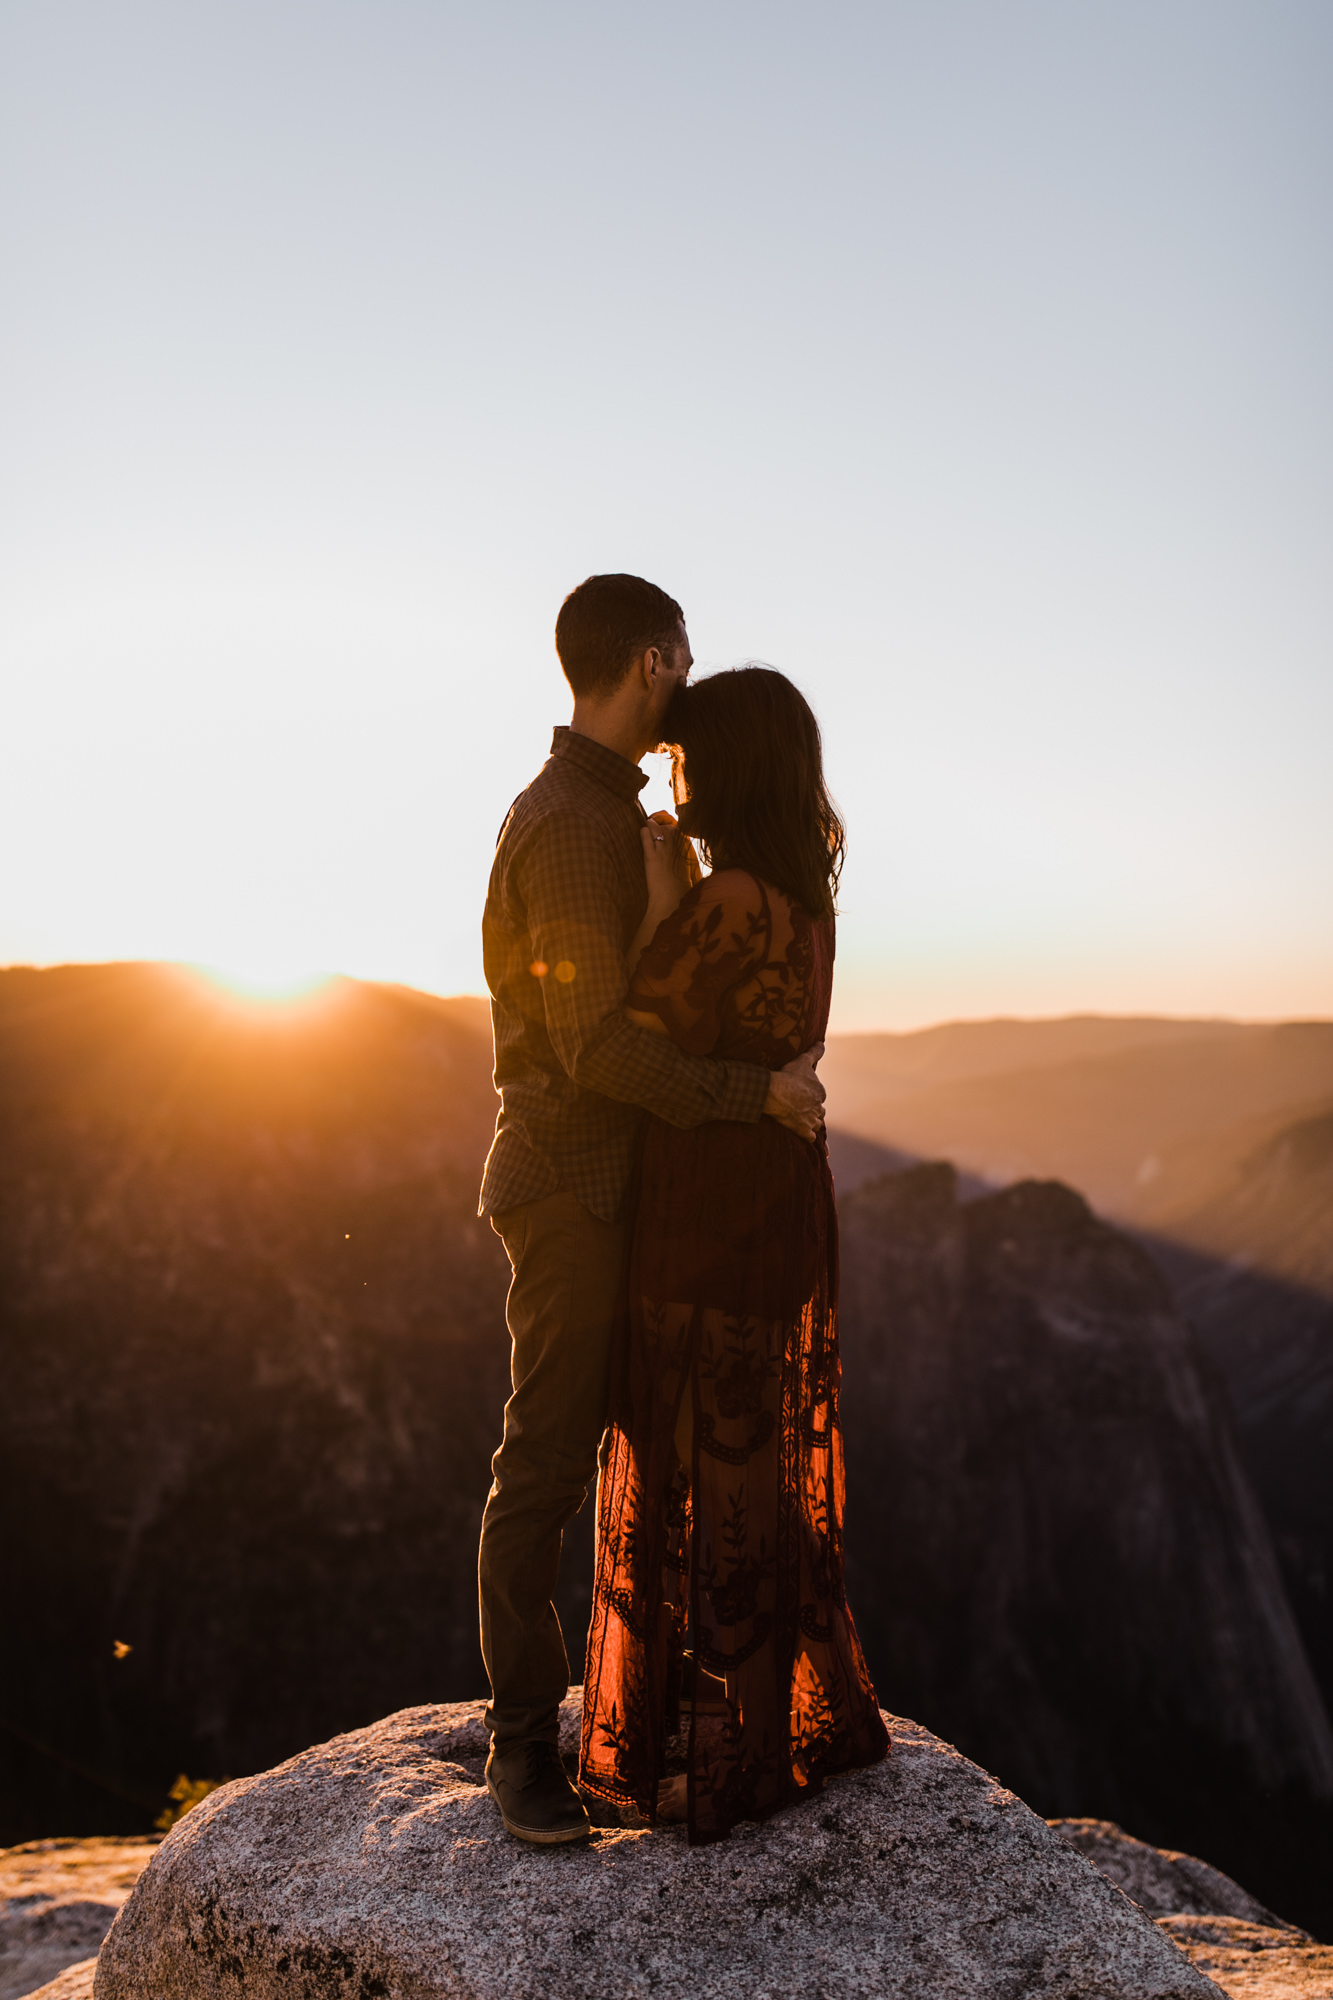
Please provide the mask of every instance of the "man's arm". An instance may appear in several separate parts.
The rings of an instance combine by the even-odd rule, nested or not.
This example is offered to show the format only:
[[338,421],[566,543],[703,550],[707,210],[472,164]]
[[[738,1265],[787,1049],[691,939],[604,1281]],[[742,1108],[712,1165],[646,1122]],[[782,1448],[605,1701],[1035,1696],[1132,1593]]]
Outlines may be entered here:
[[548,1034],[562,1066],[581,1087],[645,1108],[677,1127],[689,1127],[717,1119],[753,1122],[770,1109],[785,1122],[817,1112],[824,1095],[809,1058],[802,1059],[807,1074],[773,1076],[757,1065],[686,1056],[670,1039],[631,1024],[622,1010],[627,990],[619,881],[614,862],[593,825],[573,815],[553,815],[534,828],[529,851],[518,861],[517,884],[524,898],[535,960],[547,968],[541,976]]

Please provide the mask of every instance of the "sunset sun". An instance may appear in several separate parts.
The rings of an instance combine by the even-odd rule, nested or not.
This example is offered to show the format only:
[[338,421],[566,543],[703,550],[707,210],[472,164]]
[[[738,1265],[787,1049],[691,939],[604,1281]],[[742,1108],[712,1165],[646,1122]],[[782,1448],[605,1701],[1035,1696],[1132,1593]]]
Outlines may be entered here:
[[241,963],[192,965],[190,970],[216,990],[250,1002],[279,1006],[306,999],[332,984],[335,974],[279,961],[259,958]]

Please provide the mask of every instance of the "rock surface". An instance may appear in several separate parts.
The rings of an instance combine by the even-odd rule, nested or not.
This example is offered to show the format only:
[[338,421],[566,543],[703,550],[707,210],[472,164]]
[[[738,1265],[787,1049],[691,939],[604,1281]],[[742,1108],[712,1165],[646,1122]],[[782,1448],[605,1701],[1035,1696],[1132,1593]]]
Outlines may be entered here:
[[1151,1915],[1222,1916],[1281,1931],[1298,1940],[1310,1942],[1308,1934],[1268,1910],[1231,1878],[1192,1855],[1154,1847],[1129,1835],[1112,1822],[1085,1818],[1052,1819],[1047,1823],[1090,1861],[1094,1867]]
[[1184,1954],[1234,2000],[1333,2000],[1333,1947],[1316,1943],[1308,1934],[1265,1909],[1238,1884],[1196,1857],[1153,1847],[1128,1835],[1109,1821],[1066,1819],[1048,1822],[1102,1874],[1147,1911]]
[[[99,1840],[44,1839],[0,1852],[0,2000],[16,2000],[44,1987],[82,1960],[89,1969],[108,1929],[158,1846],[155,1841],[108,1838]],[[62,1989],[57,2000],[71,2000]]]
[[[111,1932],[98,1963],[95,2000],[204,2000],[205,1996],[389,1995],[422,2000],[608,2000],[648,1993],[670,2000],[947,1996],[961,2000],[1196,2000],[1218,1992],[1149,1920],[1017,1799],[945,1744],[910,1722],[893,1722],[894,1748],[886,1764],[832,1781],[821,1799],[693,1851],[679,1829],[605,1829],[588,1848],[542,1853],[506,1837],[480,1778],[485,1742],[479,1703],[411,1709],[211,1795],[169,1834]],[[573,1697],[562,1712],[563,1743],[572,1752],[579,1711]]]
[[[1195,1857],[1156,1849],[1104,1821],[1070,1819],[1047,1822],[1104,1876],[1156,1918],[1157,1925],[1193,1963],[1234,2000],[1333,2000],[1333,1947],[1317,1944],[1261,1907],[1241,1886]],[[66,1840],[37,1843],[0,1858],[0,1880],[21,1912],[35,1891],[56,1904],[105,1898],[107,1918],[156,1851],[156,1843]],[[93,2000],[96,1958],[80,1959],[47,1983],[27,1992],[27,2000]],[[475,1766],[476,1756],[460,1748],[460,1763]]]
[[1189,1959],[1233,2000],[1333,2000],[1333,1948],[1302,1939],[1302,1934],[1286,1927],[1276,1929],[1249,1923],[1237,1917],[1184,1914],[1157,1918],[1158,1926]]
[[26,1996],[26,2000],[93,2000],[97,1958],[78,1961],[54,1979]]

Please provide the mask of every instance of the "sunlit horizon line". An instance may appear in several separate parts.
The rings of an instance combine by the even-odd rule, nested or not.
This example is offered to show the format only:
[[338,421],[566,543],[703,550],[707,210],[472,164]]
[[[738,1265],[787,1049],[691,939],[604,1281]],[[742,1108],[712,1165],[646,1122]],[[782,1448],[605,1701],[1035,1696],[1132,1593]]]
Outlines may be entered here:
[[[0,971],[49,971],[132,965],[158,966],[185,973],[221,995],[275,1011],[307,1001],[337,985],[348,983],[393,988],[434,1000],[490,1005],[485,991],[419,984],[409,979],[344,972],[261,958],[224,962],[136,956],[104,959],[17,959],[0,962]],[[1333,1024],[1333,1013],[1306,1010],[1260,1014],[1144,1005],[1112,1008],[1081,1005],[1060,1007],[1047,1012],[1010,1009],[947,1013],[891,1024],[830,1025],[829,1038],[846,1039],[870,1036],[911,1036],[942,1028],[1010,1024],[1036,1025],[1083,1020],[1118,1022],[1142,1021],[1261,1027]],[[860,1014],[859,1005],[848,1011]]]
[[[990,1012],[945,1015],[905,1026],[829,1027],[830,1039],[849,1039],[870,1036],[908,1036],[953,1027],[986,1027],[1004,1025],[1049,1025],[1077,1021],[1177,1023],[1183,1025],[1257,1027],[1305,1025],[1333,1025],[1333,1016],[1302,1014],[1248,1016],[1228,1013],[1145,1008],[1109,1010],[1075,1006],[1050,1013]],[[489,993],[420,986],[409,981],[324,971],[299,973],[275,978],[258,973],[191,964],[186,968],[246,998],[275,1004],[302,999],[339,981],[392,988],[432,999],[490,1004]]]

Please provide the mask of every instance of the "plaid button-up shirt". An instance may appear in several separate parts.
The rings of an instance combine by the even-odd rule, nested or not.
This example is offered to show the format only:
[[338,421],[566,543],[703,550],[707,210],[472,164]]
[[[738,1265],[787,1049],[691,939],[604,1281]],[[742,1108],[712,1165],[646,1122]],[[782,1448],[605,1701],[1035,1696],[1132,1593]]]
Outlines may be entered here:
[[561,1190],[572,1192],[595,1214],[609,1222],[619,1214],[645,1110],[683,1128],[718,1119],[752,1122],[762,1114],[770,1073],[758,1065],[688,1057],[672,1041],[634,1026],[622,1012],[627,986],[624,957],[647,907],[638,794],[647,780],[637,766],[595,741],[564,727],[555,730],[550,760],[509,811],[499,837],[483,918],[483,947],[495,1042],[495,1083],[502,1103],[483,1177],[479,1213],[490,1215]]

